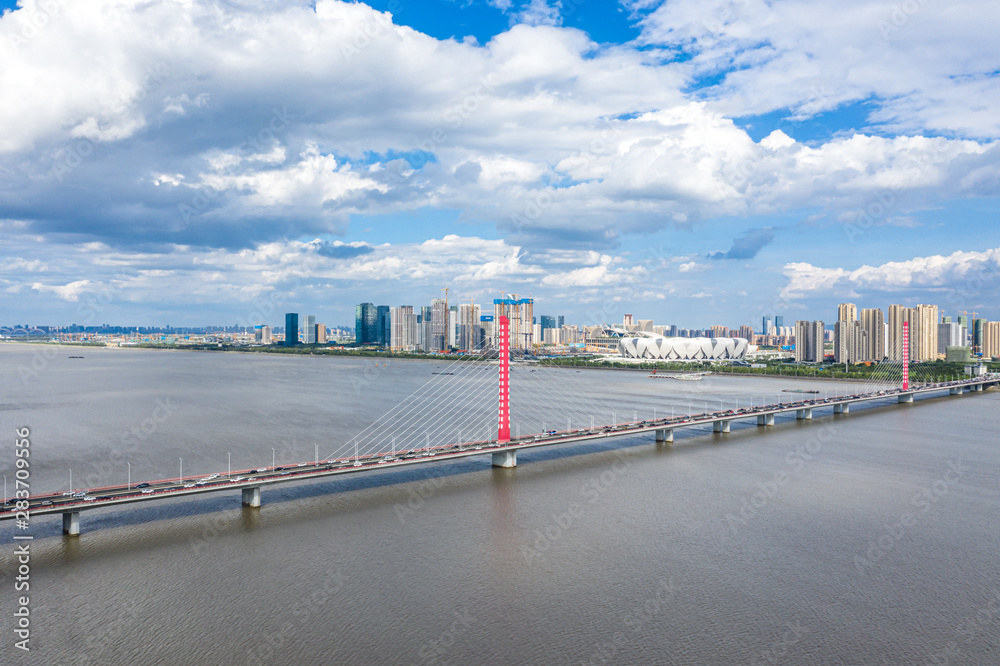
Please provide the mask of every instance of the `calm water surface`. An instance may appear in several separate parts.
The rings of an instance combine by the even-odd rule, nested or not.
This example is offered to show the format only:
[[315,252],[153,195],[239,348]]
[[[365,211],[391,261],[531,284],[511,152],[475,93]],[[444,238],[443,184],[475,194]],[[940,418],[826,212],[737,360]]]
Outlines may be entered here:
[[[488,456],[400,471],[264,489],[262,509],[242,509],[237,491],[131,509],[83,512],[80,538],[63,538],[58,517],[38,517],[32,524],[30,655],[13,650],[13,526],[2,525],[2,664],[611,664],[851,664],[1000,664],[1000,392],[874,408],[801,422],[785,418],[772,430],[741,422],[726,436],[703,429],[678,431],[674,447],[657,446],[649,436],[520,453],[516,470],[491,469]],[[125,482],[129,461],[133,482],[176,475],[182,457],[186,475],[226,470],[271,463],[313,460],[315,442],[326,456],[448,366],[433,362],[398,362],[376,367],[371,360],[65,348],[0,345],[0,429],[9,444],[18,425],[32,428],[32,492],[66,490],[71,468],[75,486]],[[517,368],[515,387],[543,387],[555,406],[513,404],[555,426],[598,406],[628,417],[738,404],[793,388],[844,391],[849,385],[752,378],[709,378],[701,382],[651,381],[644,373]],[[12,479],[13,446],[6,446],[0,468]]]

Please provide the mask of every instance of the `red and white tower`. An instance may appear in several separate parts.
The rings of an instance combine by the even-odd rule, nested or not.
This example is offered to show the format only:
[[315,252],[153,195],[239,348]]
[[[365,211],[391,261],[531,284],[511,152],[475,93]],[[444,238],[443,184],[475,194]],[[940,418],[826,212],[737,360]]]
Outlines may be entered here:
[[499,359],[499,405],[498,442],[510,442],[510,383],[509,379],[510,367],[510,326],[509,319],[502,314],[497,320],[498,332],[497,330]]
[[903,322],[903,381],[902,388],[904,391],[909,389],[909,374],[910,354],[909,331],[909,322]]

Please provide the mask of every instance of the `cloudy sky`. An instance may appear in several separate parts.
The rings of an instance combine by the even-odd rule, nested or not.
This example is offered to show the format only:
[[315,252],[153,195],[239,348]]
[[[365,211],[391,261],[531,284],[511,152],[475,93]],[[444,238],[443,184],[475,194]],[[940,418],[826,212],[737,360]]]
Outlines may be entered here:
[[357,3],[287,0],[0,0],[0,324],[141,324],[280,323],[284,311],[311,313],[329,324],[352,324],[354,303],[425,305],[449,286],[452,302],[489,301],[503,291],[535,296],[537,314],[564,314],[571,323],[618,321],[625,312],[687,327],[758,322],[762,314],[831,319],[840,300],[883,309],[890,303],[937,303],[950,314],[967,308],[1000,320],[1000,201],[1000,52],[995,45],[1000,6],[995,0],[878,2],[847,0],[526,0],[394,0]]

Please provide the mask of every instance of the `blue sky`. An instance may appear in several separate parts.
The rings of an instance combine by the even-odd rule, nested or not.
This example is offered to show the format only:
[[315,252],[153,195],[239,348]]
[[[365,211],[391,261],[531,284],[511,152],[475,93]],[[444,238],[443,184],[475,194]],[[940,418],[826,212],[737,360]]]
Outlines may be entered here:
[[246,2],[141,3],[136,0],[16,4],[0,0],[0,112],[7,133],[0,140],[0,324],[146,324],[279,323],[283,311],[309,312],[330,325],[351,323],[356,302],[422,305],[449,287],[453,300],[487,302],[503,291],[534,296],[539,314],[562,314],[577,324],[619,321],[624,313],[687,327],[757,323],[764,314],[831,319],[838,301],[885,308],[891,303],[938,303],[949,315],[966,308],[1000,320],[1000,233],[996,230],[1000,184],[1000,55],[993,45],[1000,7],[984,0],[940,5],[821,0],[524,1]]

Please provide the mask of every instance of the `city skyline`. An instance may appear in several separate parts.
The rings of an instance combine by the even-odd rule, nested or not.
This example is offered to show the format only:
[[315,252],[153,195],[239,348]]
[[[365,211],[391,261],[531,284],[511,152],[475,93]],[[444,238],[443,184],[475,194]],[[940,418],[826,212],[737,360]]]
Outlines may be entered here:
[[[641,304],[633,312],[623,308],[601,308],[595,311],[606,316],[600,320],[576,320],[564,314],[569,309],[565,304],[551,303],[534,303],[534,323],[540,323],[545,318],[557,318],[564,323],[580,326],[589,326],[619,323],[625,316],[656,321],[658,325],[673,326],[683,329],[708,330],[713,328],[726,327],[732,330],[749,326],[756,333],[766,334],[765,325],[772,330],[793,330],[796,320],[826,320],[825,329],[833,332],[837,321],[843,316],[844,305],[853,308],[852,316],[855,321],[863,318],[865,311],[880,310],[885,318],[883,323],[888,324],[890,310],[895,305],[914,310],[921,306],[914,302],[890,302],[872,303],[868,301],[845,303],[828,300],[827,304],[818,306],[814,316],[791,316],[777,312],[763,312],[753,315],[746,321],[737,321],[727,313],[708,314],[706,319],[694,322],[682,321],[669,315],[658,317],[648,315],[649,310]],[[93,322],[84,324],[79,321],[63,322],[48,322],[31,319],[22,322],[0,321],[0,328],[33,327],[66,328],[70,326],[159,329],[172,328],[178,329],[193,328],[201,329],[243,327],[252,330],[257,325],[268,325],[279,331],[290,310],[279,306],[268,306],[269,314],[262,308],[253,309],[248,316],[232,322],[203,322],[186,325],[177,325],[173,322],[143,322],[139,324],[124,324],[112,321]],[[424,303],[410,299],[395,298],[383,303],[367,301],[350,305],[350,316],[340,320],[322,320],[308,308],[298,309],[294,314],[313,317],[313,324],[322,323],[331,328],[356,329],[357,309],[363,304],[382,309],[387,317],[391,309],[411,307],[418,316],[422,307],[430,309],[433,302],[437,300],[444,304],[444,299],[432,299]],[[935,303],[936,313],[931,319],[938,321],[945,316],[957,321],[963,317],[972,318],[961,310],[949,309]],[[975,317],[977,321],[1000,321],[1000,308],[982,312],[976,310]],[[457,313],[460,307],[470,305],[470,300],[461,294],[453,294],[450,310]],[[492,314],[495,298],[487,303],[471,299],[477,309],[481,306],[486,307],[481,314]],[[497,292],[510,297],[510,292]],[[373,318],[370,325],[377,326]],[[381,316],[381,311],[371,316]]]
[[[825,301],[938,303],[945,310],[995,310],[1000,277],[1000,238],[996,230],[1000,124],[982,105],[1000,97],[990,25],[1000,8],[986,2],[965,13],[930,4],[900,19],[891,6],[814,2],[812,12],[829,19],[804,24],[788,2],[765,14],[692,2],[623,2],[612,13],[590,3],[500,2],[471,5],[435,0],[419,6],[390,0],[369,5],[334,2],[203,6],[197,3],[149,12],[124,2],[112,22],[89,21],[90,5],[68,3],[50,16],[42,4],[3,13],[0,32],[5,61],[0,117],[19,130],[0,141],[0,224],[5,262],[0,270],[0,311],[13,321],[189,325],[240,319],[262,304],[311,313],[324,322],[348,322],[357,301],[393,302],[402,282],[415,304],[441,297],[444,287],[485,303],[504,290],[559,304],[573,321],[588,321],[610,301],[625,311],[695,324],[727,311],[735,323],[752,323],[763,312],[782,311],[788,321],[824,316]],[[237,62],[217,56],[251,41],[262,48]],[[221,12],[235,33],[211,32],[209,11]],[[113,68],[81,55],[96,41]],[[271,40],[276,24],[297,38]],[[812,66],[795,56],[808,49]]]

